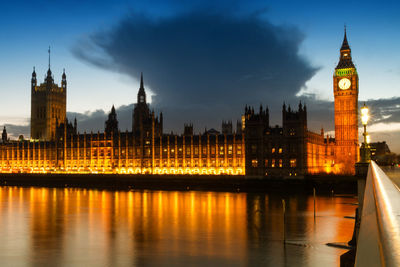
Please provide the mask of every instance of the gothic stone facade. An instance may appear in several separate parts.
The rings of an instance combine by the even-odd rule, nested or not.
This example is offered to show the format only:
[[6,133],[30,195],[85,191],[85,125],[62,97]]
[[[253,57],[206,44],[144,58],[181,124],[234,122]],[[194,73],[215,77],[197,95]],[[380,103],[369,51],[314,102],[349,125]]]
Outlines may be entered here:
[[43,84],[37,85],[37,79],[35,70],[33,71],[31,81],[31,138],[36,140],[47,141],[55,139],[57,124],[65,121],[66,117],[66,97],[67,83],[65,71],[62,75],[61,87],[54,83],[54,79],[49,64],[49,68]]
[[38,87],[36,83],[36,73],[32,73],[32,135],[30,140],[9,141],[4,129],[0,152],[0,172],[55,172],[78,173],[175,174],[190,174],[243,175],[257,177],[302,177],[307,174],[331,173],[340,174],[354,174],[354,163],[358,160],[357,124],[358,92],[358,76],[351,59],[351,52],[345,35],[340,53],[340,61],[334,72],[335,120],[335,138],[324,136],[324,132],[316,133],[309,131],[307,127],[307,107],[299,103],[297,111],[284,104],[282,110],[282,126],[271,127],[269,123],[269,110],[262,107],[256,113],[252,107],[246,106],[242,121],[237,123],[237,130],[233,132],[231,120],[222,122],[222,133],[212,129],[201,134],[193,134],[193,125],[185,125],[184,133],[180,135],[163,133],[163,114],[155,115],[146,100],[146,95],[142,75],[136,104],[133,112],[131,132],[119,132],[117,117],[114,106],[105,124],[105,132],[78,134],[76,123],[69,123],[65,116],[66,77],[63,73],[61,88],[55,84],[49,68],[45,82]]

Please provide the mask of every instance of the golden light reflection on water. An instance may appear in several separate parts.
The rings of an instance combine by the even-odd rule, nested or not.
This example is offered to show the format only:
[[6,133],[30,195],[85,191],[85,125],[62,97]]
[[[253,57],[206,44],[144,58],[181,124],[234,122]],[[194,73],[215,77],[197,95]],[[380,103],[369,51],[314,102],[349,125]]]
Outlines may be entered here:
[[345,242],[351,239],[354,221],[342,217],[354,215],[354,198],[317,197],[317,216],[315,221],[313,215],[313,198],[305,196],[290,196],[285,198],[287,203],[286,237],[290,244],[283,246],[283,220],[280,196],[260,194],[201,192],[182,192],[150,191],[138,192],[104,191],[66,188],[61,189],[7,187],[0,187],[0,234],[2,238],[0,245],[0,258],[5,265],[16,266],[108,266],[175,265],[233,265],[318,266],[338,266],[339,256],[345,251],[325,246],[326,242]]

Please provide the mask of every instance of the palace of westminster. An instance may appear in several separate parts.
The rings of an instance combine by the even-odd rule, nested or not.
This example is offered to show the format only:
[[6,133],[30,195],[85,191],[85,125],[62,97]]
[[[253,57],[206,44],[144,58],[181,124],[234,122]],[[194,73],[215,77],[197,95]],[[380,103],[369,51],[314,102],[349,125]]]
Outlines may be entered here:
[[65,71],[62,75],[61,87],[55,83],[49,66],[45,81],[38,86],[35,69],[32,74],[31,85],[31,140],[8,140],[5,127],[0,145],[0,172],[9,173],[107,173],[134,174],[174,174],[241,175],[263,177],[303,177],[308,174],[330,173],[339,174],[354,174],[359,155],[358,136],[358,75],[351,57],[351,52],[345,32],[344,38],[340,51],[340,60],[334,71],[333,82],[335,121],[335,138],[324,136],[324,132],[316,133],[309,131],[307,127],[307,107],[299,103],[297,110],[282,105],[282,126],[271,127],[269,123],[269,109],[246,107],[241,122],[237,122],[237,130],[233,131],[231,122],[222,122],[222,133],[212,130],[197,135],[193,133],[193,125],[185,124],[183,135],[163,133],[163,113],[157,116],[146,101],[146,94],[142,76],[135,106],[133,111],[131,132],[120,132],[114,106],[109,114],[103,133],[78,133],[76,119],[73,125],[66,119],[66,101],[67,81]]

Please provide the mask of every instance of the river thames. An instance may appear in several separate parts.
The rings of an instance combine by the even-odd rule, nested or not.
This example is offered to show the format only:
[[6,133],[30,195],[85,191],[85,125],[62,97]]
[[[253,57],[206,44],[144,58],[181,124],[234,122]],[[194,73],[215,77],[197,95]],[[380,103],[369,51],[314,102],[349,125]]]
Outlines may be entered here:
[[[351,239],[355,220],[344,216],[354,216],[356,199],[350,196],[316,196],[316,215],[314,219],[314,201],[312,196],[294,194],[284,196],[269,194],[209,192],[190,191],[186,192],[164,191],[109,191],[78,189],[29,188],[4,186],[0,188],[0,256],[1,266],[179,266],[195,265],[218,266],[339,266],[339,258],[346,250],[325,246],[329,242],[346,242]],[[286,200],[286,221],[285,228],[283,223],[282,198]],[[287,242],[284,246],[284,230]]]

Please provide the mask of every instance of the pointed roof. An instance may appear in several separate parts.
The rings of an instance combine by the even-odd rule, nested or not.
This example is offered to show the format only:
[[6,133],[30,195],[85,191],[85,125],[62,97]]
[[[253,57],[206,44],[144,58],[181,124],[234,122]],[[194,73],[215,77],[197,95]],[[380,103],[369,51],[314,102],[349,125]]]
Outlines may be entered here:
[[347,33],[346,28],[345,26],[344,33],[344,37],[342,45],[340,51],[340,59],[335,69],[351,68],[355,68],[355,66],[353,62],[352,61],[351,54],[351,50],[347,40]]
[[140,88],[143,88],[144,90],[143,76],[143,72],[141,72],[140,84]]
[[140,81],[140,85],[138,94],[145,95],[145,92],[143,78],[143,74],[141,71]]
[[350,50],[350,47],[347,40],[346,26],[344,32],[344,37],[340,51],[341,49],[341,51],[344,50]]
[[51,52],[50,47],[49,45],[48,52],[49,56],[48,57],[48,69],[50,70],[51,63],[50,59],[52,58],[50,58]]
[[[141,73],[140,80],[140,87],[138,93],[138,103],[141,102],[147,102],[145,101],[146,93],[144,87],[143,77],[143,73]],[[144,101],[140,100],[140,96],[144,97]]]

